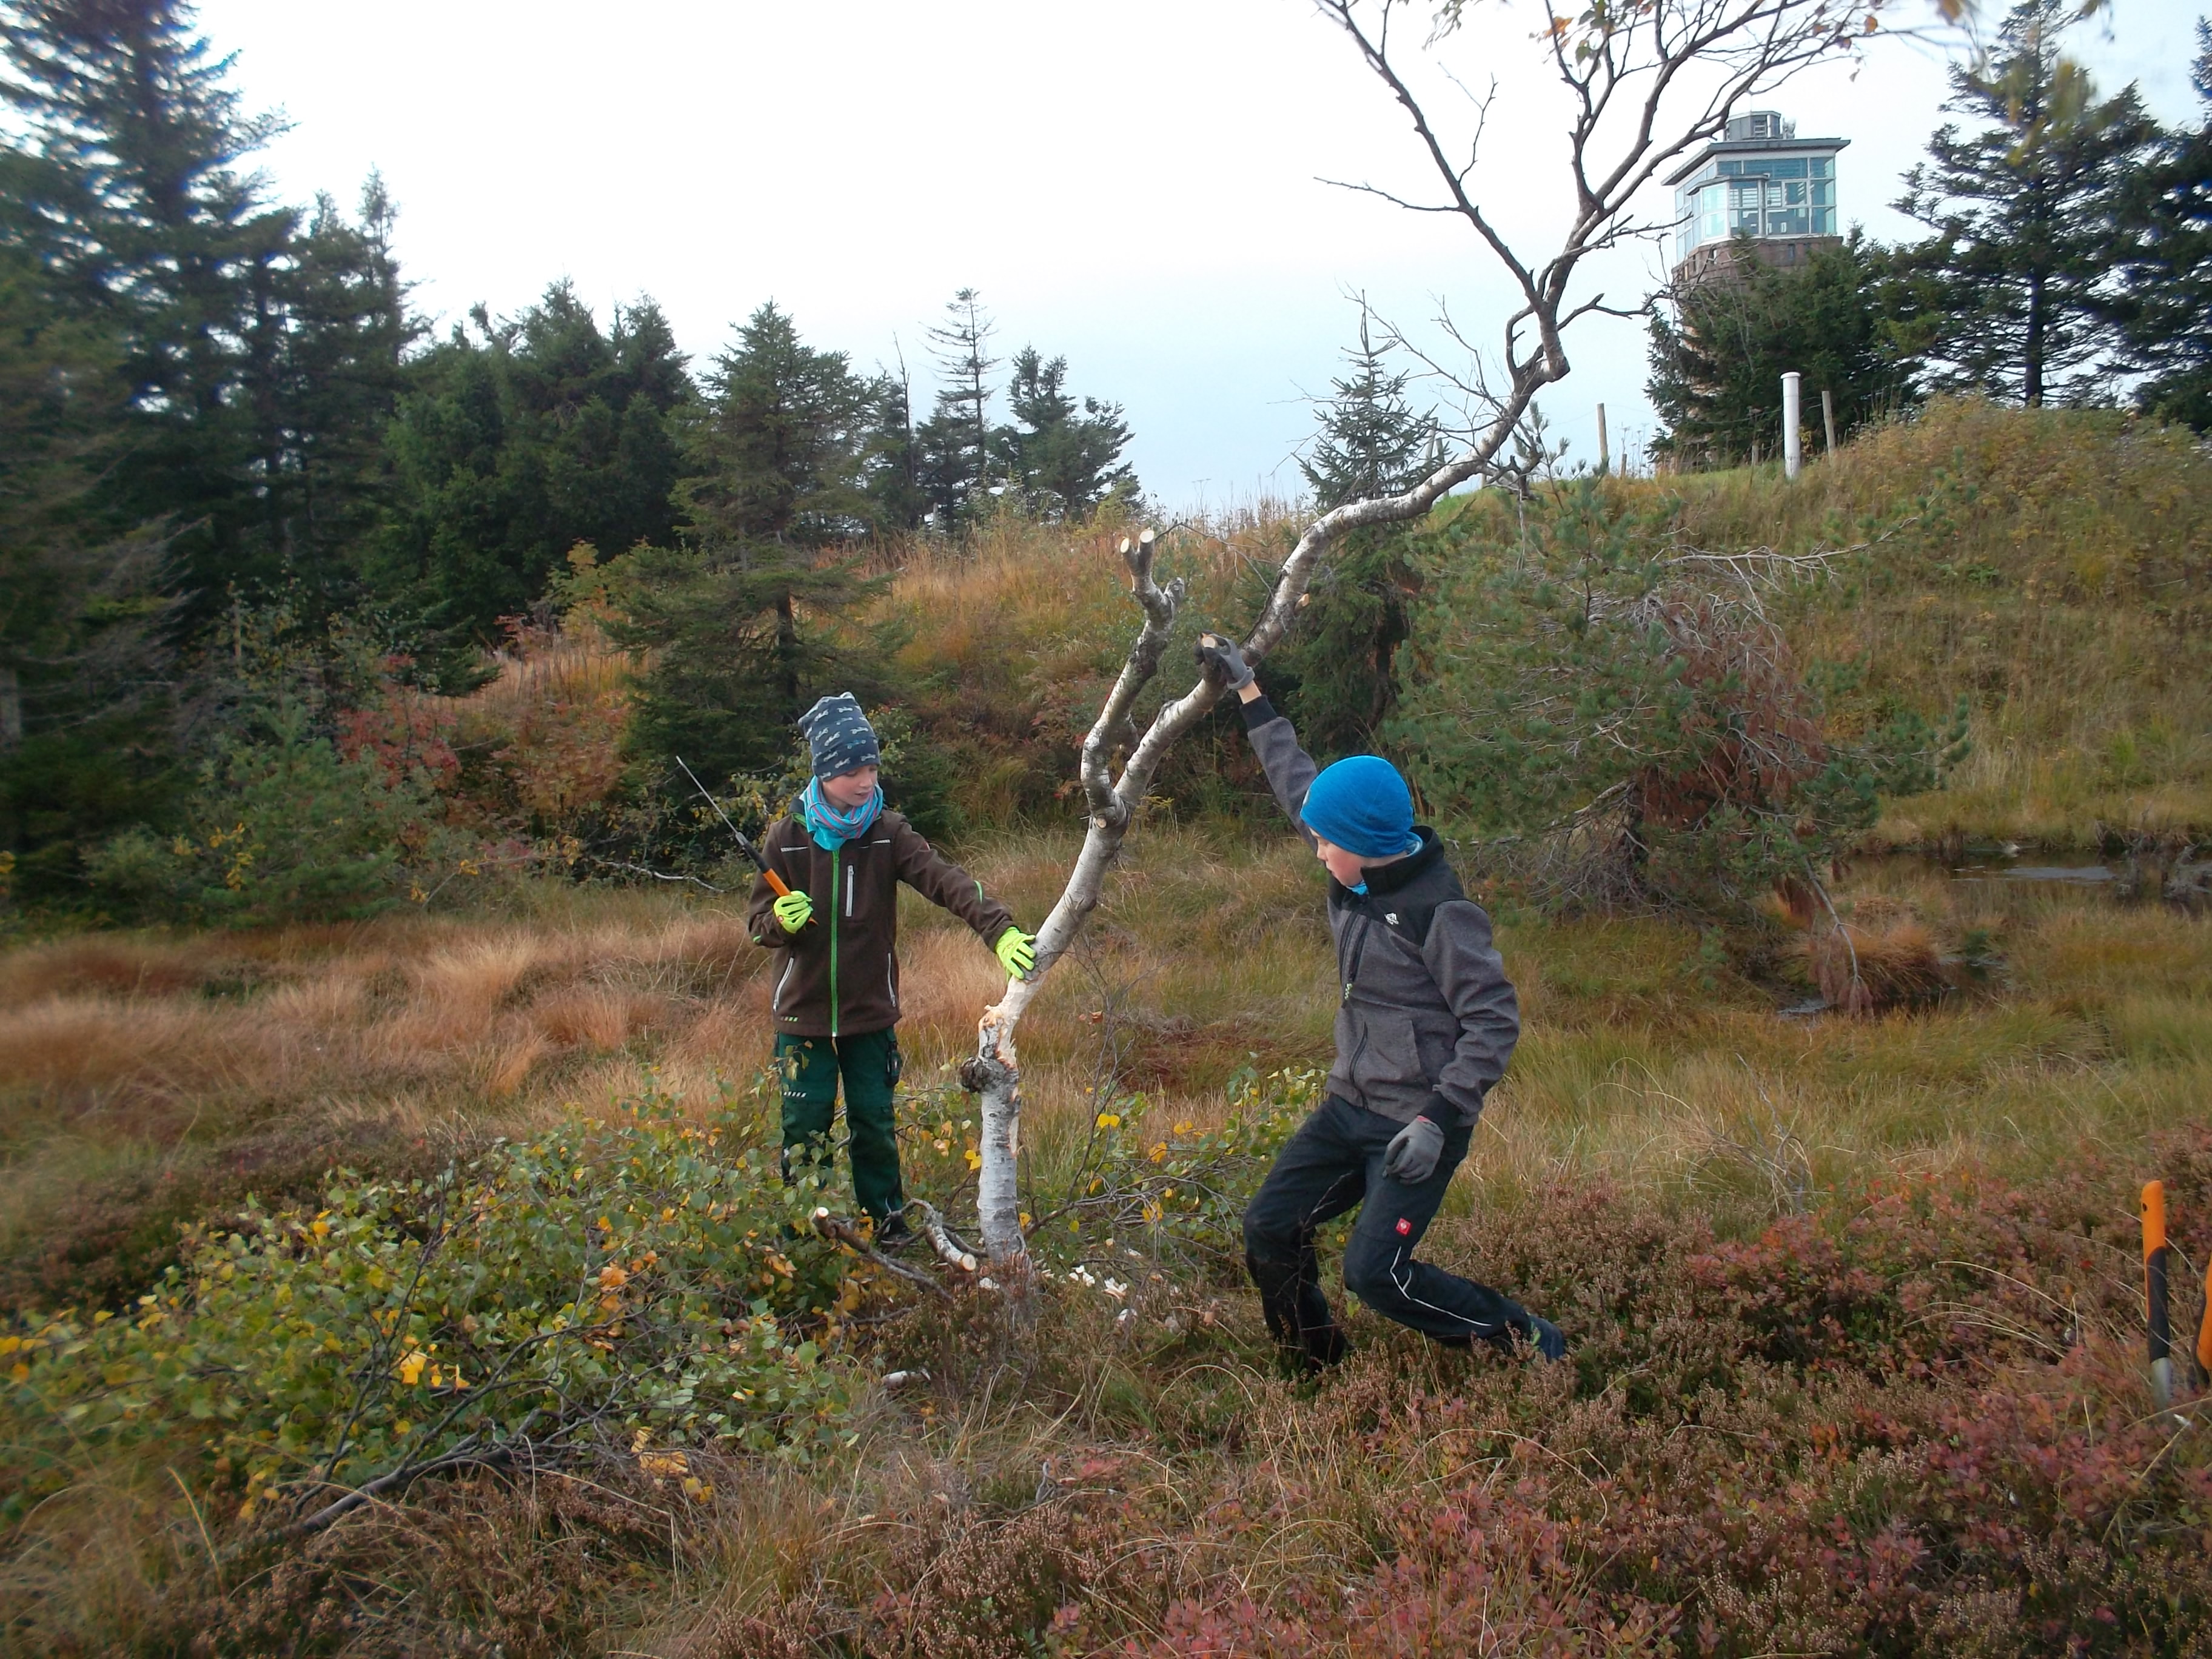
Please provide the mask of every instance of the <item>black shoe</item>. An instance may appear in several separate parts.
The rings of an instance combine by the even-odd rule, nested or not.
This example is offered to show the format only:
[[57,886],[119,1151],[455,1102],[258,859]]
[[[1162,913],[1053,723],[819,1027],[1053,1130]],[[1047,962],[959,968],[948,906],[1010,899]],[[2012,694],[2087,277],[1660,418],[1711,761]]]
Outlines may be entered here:
[[1565,1357],[1567,1346],[1564,1334],[1558,1326],[1540,1316],[1528,1316],[1530,1327],[1525,1339],[1546,1362],[1559,1362]]
[[1308,1369],[1316,1372],[1334,1366],[1342,1361],[1348,1351],[1348,1345],[1339,1327],[1332,1323],[1317,1329],[1310,1328],[1301,1333],[1302,1349]]

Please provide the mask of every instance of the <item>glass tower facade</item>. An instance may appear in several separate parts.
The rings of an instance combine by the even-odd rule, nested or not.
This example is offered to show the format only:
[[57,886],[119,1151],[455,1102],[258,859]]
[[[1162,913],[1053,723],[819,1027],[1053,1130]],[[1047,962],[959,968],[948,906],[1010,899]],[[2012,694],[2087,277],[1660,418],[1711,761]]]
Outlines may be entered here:
[[1765,242],[1840,234],[1835,158],[1846,139],[1796,139],[1794,125],[1767,111],[1729,121],[1726,135],[1668,181],[1675,186],[1675,262],[1679,265],[1703,248],[1728,242],[1738,232]]

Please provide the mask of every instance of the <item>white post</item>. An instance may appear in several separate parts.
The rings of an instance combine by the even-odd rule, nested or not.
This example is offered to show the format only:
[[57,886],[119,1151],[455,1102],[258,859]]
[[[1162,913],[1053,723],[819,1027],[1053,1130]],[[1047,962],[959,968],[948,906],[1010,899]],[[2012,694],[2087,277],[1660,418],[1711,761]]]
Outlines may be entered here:
[[1785,478],[1794,480],[1798,477],[1802,465],[1802,441],[1800,429],[1802,410],[1802,374],[1791,370],[1782,376],[1783,395],[1783,437]]
[[1610,472],[1609,446],[1605,405],[1601,403],[1596,405],[1596,428],[1599,454],[1598,471],[1602,475]]

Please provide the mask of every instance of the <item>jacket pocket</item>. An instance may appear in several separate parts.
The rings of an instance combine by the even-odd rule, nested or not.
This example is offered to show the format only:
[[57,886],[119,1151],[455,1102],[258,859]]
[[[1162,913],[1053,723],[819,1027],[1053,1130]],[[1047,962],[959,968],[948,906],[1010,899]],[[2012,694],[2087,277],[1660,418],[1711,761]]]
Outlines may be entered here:
[[1429,1075],[1424,1067],[1421,1049],[1412,1018],[1401,1009],[1372,1005],[1356,1005],[1360,1030],[1351,1065],[1352,1079],[1357,1085],[1388,1088],[1427,1083]]
[[777,1013],[782,1011],[783,997],[798,965],[798,960],[795,953],[787,956],[785,966],[776,982],[771,1002],[771,1013]]

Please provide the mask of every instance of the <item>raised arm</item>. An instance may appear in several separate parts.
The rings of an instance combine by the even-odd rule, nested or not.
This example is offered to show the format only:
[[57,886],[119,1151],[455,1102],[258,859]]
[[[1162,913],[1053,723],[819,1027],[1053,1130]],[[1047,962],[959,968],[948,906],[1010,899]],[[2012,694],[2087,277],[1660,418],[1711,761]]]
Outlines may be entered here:
[[1248,735],[1261,763],[1274,796],[1303,838],[1312,847],[1316,839],[1303,820],[1302,810],[1309,790],[1320,769],[1298,743],[1292,726],[1262,695],[1237,644],[1217,635],[1201,635],[1198,654],[1202,665],[1235,691],[1242,704]]

